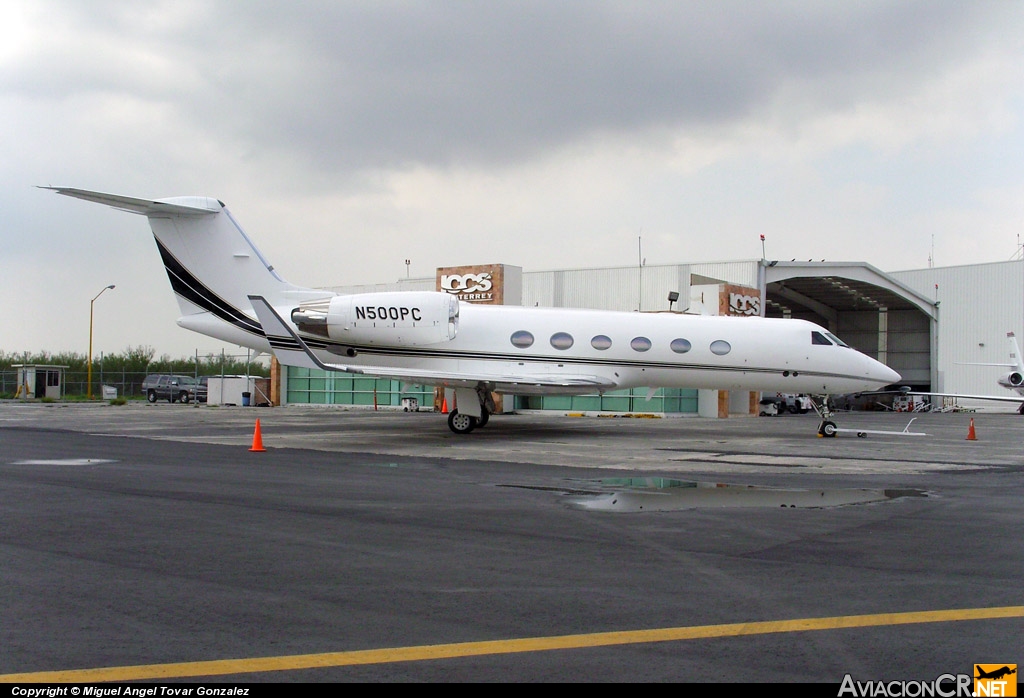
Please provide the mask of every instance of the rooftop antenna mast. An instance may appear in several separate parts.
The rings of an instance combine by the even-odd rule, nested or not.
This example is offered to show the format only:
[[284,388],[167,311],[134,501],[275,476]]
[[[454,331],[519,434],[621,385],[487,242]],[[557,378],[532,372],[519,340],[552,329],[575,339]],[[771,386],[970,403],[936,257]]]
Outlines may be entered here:
[[645,260],[643,259],[642,250],[642,236],[638,236],[638,287],[638,312],[642,310],[642,304],[643,284],[642,273]]

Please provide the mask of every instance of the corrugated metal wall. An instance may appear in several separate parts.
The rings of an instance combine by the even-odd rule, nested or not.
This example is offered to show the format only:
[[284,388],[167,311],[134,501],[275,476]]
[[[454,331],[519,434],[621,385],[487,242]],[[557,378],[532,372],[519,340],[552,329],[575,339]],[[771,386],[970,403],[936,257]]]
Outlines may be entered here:
[[[523,304],[528,306],[588,308],[625,311],[668,309],[668,292],[673,291],[680,293],[680,300],[689,298],[689,265],[660,265],[658,266],[632,267],[531,272],[523,274]],[[677,305],[674,309],[685,310]]]
[[938,364],[943,385],[936,387],[942,390],[971,394],[1012,395],[1009,391],[998,386],[995,381],[1004,370],[998,367],[962,365],[967,362],[1004,363],[1009,360],[1009,345],[1005,333],[1012,331],[1020,338],[1024,331],[1024,261],[1009,261],[985,264],[892,272],[892,277],[930,298],[939,299]]
[[[526,306],[586,308],[627,311],[668,309],[668,292],[673,291],[680,293],[680,302],[673,309],[685,311],[688,300],[691,274],[750,287],[757,287],[758,261],[655,265],[641,267],[624,267],[522,272],[523,288],[522,304]],[[341,293],[356,293],[435,290],[434,278],[416,278],[389,283],[331,287],[327,290]]]

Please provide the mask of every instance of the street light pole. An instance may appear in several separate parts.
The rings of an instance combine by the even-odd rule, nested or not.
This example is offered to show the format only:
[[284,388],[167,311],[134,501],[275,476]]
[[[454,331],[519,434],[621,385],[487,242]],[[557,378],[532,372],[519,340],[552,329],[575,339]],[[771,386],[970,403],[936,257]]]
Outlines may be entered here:
[[92,364],[93,342],[93,309],[95,300],[107,290],[115,289],[115,285],[111,284],[103,288],[90,302],[89,346],[87,376],[87,399],[92,400]]

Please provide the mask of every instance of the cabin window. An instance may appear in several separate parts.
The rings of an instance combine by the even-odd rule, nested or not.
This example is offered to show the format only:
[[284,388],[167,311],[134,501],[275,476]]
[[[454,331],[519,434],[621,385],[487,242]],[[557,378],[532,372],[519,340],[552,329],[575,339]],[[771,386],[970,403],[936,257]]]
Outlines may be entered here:
[[528,331],[521,330],[512,334],[510,340],[515,347],[522,348],[529,348],[534,342],[534,336]]
[[652,344],[648,338],[640,336],[633,339],[630,344],[632,349],[638,352],[646,352],[651,348]]
[[550,342],[552,347],[561,350],[566,350],[572,347],[574,343],[574,339],[570,334],[563,332],[557,332],[551,336]]
[[722,357],[731,351],[731,347],[730,343],[724,340],[716,340],[711,343],[710,348],[711,352]]
[[672,341],[670,345],[671,350],[676,353],[681,354],[689,352],[692,347],[691,342],[685,339],[677,338]]
[[612,340],[607,335],[597,335],[592,338],[591,343],[592,347],[598,350],[608,350],[612,345]]
[[832,346],[832,342],[819,332],[816,331],[812,331],[812,345],[821,345]]
[[849,348],[849,345],[844,342],[836,336],[829,332],[825,332],[826,337],[830,339],[836,344],[842,347]]

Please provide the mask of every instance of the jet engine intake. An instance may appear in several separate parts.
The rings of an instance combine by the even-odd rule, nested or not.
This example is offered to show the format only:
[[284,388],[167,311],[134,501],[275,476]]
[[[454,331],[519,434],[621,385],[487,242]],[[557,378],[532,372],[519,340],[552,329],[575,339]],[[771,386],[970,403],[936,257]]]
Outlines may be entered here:
[[1005,376],[998,382],[1005,387],[1016,388],[1024,387],[1024,375],[1018,371],[1012,371]]

